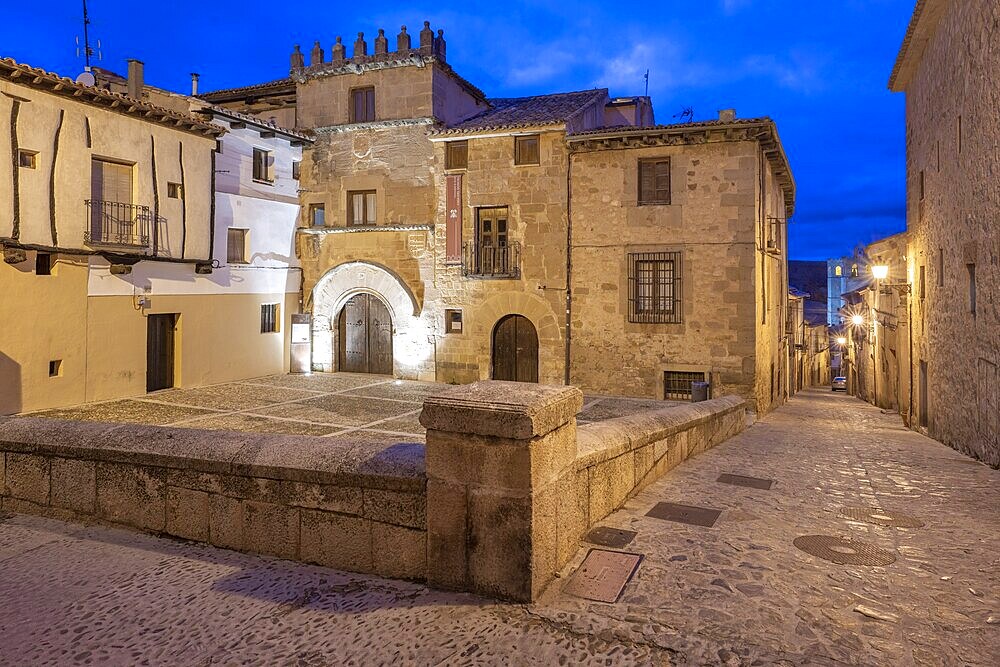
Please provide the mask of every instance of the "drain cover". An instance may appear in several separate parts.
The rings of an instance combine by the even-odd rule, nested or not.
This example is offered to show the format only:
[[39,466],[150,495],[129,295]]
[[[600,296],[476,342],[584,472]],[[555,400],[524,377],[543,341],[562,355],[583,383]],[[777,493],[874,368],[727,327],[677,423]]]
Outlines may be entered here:
[[730,474],[721,474],[717,480],[718,482],[763,490],[770,490],[774,483],[774,480]]
[[919,528],[924,526],[923,522],[909,515],[888,511],[877,508],[848,507],[840,509],[840,514],[848,518],[882,526],[904,528]]
[[660,502],[645,515],[653,518],[707,527],[712,527],[720,515],[721,510],[664,502]]
[[643,558],[642,554],[637,554],[597,549],[591,549],[581,565],[570,578],[563,590],[572,595],[600,602],[613,603],[617,601],[625,587],[637,570]]
[[607,527],[596,527],[585,536],[584,540],[597,545],[615,548],[622,548],[629,544],[636,536],[637,532]]
[[821,535],[809,535],[797,537],[793,541],[794,546],[811,555],[843,565],[885,566],[894,562],[896,558],[893,553],[866,542],[845,538]]

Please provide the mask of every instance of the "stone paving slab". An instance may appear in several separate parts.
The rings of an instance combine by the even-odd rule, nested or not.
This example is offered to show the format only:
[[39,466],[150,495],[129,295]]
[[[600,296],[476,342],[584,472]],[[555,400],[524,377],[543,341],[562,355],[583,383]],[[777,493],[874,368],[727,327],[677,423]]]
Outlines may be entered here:
[[218,415],[211,415],[207,417],[181,422],[177,426],[187,428],[215,430],[224,430],[259,433],[324,436],[341,430],[341,426],[322,424],[316,424],[295,420],[282,420],[261,416],[236,413]]
[[103,422],[140,423],[155,425],[165,425],[199,416],[212,414],[212,410],[178,405],[169,405],[158,402],[128,399],[106,402],[92,403],[70,408],[49,410],[33,413],[29,416],[56,419]]
[[410,412],[416,408],[415,404],[342,394],[335,394],[254,410],[256,414],[294,419],[319,424],[332,424],[344,427],[357,427]]

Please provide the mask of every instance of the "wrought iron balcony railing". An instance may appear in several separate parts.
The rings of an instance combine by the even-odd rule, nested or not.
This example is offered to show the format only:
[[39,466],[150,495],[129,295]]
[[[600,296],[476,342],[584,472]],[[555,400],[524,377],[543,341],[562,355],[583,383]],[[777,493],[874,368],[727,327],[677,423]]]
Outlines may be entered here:
[[85,203],[87,208],[87,228],[85,232],[85,242],[90,245],[111,246],[118,246],[130,248],[149,248],[152,218],[149,207],[119,202],[87,199]]
[[520,277],[520,261],[521,247],[519,242],[510,242],[502,246],[487,245],[474,242],[465,242],[463,252],[462,274],[469,277],[503,279],[515,279]]

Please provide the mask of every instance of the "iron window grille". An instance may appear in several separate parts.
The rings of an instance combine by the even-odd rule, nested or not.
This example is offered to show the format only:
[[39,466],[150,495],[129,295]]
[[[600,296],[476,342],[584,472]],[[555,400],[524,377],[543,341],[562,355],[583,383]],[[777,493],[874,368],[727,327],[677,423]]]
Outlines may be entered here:
[[261,333],[273,333],[278,331],[278,320],[279,304],[263,304],[261,307]]
[[89,225],[84,234],[84,241],[90,245],[104,245],[140,248],[148,248],[150,241],[151,215],[149,207],[119,202],[88,199],[85,203]]
[[692,395],[692,382],[706,382],[705,373],[701,372],[671,371],[664,371],[664,399],[674,399],[689,400]]
[[632,253],[628,254],[629,304],[629,321],[633,323],[682,323],[681,292],[681,252],[657,252],[655,253]]

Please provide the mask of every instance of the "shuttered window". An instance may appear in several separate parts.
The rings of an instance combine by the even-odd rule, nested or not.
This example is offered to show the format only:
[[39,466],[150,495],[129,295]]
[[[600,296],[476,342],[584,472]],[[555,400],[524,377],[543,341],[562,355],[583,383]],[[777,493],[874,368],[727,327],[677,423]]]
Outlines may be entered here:
[[515,136],[515,165],[536,165],[540,163],[539,142],[539,135]]
[[118,163],[97,159],[92,160],[91,199],[98,202],[111,202],[128,205],[132,205],[132,179],[133,169],[132,165]]
[[670,159],[662,159],[640,160],[638,165],[639,183],[638,204],[671,204]]
[[369,191],[352,191],[348,193],[348,224],[354,226],[376,225],[376,191],[371,190]]
[[273,333],[279,331],[278,319],[279,317],[279,304],[263,304],[261,307],[261,333]]
[[375,120],[375,91],[374,87],[368,87],[350,90],[350,122],[356,123],[361,122],[369,122]]
[[468,141],[453,141],[446,144],[446,169],[466,169],[468,162]]
[[253,148],[253,179],[257,181],[272,183],[274,179],[273,168],[273,157],[271,152],[263,149]]
[[227,263],[232,264],[242,264],[247,263],[246,256],[246,238],[248,230],[244,229],[230,228],[227,232]]

